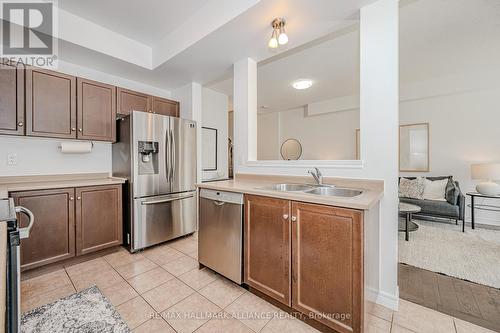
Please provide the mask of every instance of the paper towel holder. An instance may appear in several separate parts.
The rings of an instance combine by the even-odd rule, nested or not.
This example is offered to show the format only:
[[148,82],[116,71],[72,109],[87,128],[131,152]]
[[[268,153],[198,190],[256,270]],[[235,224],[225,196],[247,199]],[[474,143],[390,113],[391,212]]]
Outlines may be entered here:
[[[90,141],[92,149],[94,146],[94,142],[92,141]],[[61,144],[59,144],[58,147],[60,150],[62,148]]]
[[[82,143],[86,142],[86,143],[90,142],[90,150],[87,152],[85,153],[90,153],[94,147],[94,142],[92,141],[77,141],[74,143]],[[66,152],[63,151],[63,146],[64,142],[61,142],[57,147],[61,153],[66,154],[68,154],[68,152]],[[78,153],[76,152],[69,152],[70,153]]]

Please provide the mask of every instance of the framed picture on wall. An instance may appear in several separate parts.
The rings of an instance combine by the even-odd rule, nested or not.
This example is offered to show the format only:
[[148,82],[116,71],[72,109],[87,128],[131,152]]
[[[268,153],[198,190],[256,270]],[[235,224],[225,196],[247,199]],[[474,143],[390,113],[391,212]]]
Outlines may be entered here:
[[206,127],[202,127],[202,171],[217,171],[217,141],[218,133],[217,129],[213,128]]
[[399,168],[401,172],[430,172],[429,146],[430,148],[429,123],[419,123],[417,124],[400,125],[399,142]]

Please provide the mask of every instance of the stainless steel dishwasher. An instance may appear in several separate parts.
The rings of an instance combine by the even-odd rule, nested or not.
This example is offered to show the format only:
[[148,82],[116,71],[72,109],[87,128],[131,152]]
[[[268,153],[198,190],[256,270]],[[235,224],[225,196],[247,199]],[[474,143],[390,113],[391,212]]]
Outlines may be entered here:
[[198,259],[201,264],[215,271],[240,285],[242,282],[242,243],[243,239],[242,235],[243,227],[243,194],[210,190],[201,188],[200,195],[199,230],[198,237],[199,246],[198,247]]

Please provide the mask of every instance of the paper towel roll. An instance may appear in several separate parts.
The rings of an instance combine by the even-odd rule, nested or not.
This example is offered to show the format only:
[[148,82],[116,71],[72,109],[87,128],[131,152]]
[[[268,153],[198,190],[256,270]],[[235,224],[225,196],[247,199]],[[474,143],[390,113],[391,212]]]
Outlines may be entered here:
[[77,154],[90,153],[93,145],[92,142],[61,142],[60,146],[62,154]]

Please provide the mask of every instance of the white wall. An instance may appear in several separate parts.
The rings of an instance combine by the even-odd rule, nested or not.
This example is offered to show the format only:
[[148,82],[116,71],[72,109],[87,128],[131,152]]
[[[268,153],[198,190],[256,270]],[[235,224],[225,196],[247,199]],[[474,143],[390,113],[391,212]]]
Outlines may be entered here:
[[202,126],[217,129],[217,171],[203,171],[202,180],[223,179],[228,177],[228,96],[208,88],[202,88]]
[[280,138],[280,112],[273,112],[271,113],[264,113],[258,114],[257,121],[257,156],[258,160],[277,160],[281,159],[280,154],[281,139]]
[[[111,158],[111,143],[95,142],[91,153],[85,154],[62,154],[58,147],[61,142],[66,140],[56,139],[50,139],[30,137],[0,136],[0,176],[38,175],[61,174],[86,173],[110,173],[112,169]],[[17,154],[17,165],[8,165],[6,157],[10,154]]]
[[[102,172],[112,173],[111,157],[111,143],[95,142],[91,154],[63,154],[59,151],[58,147],[62,139],[50,139],[20,136],[0,136],[0,176],[55,174],[85,173]],[[101,72],[91,69],[60,61],[58,71],[72,75],[86,78],[146,93],[169,98],[171,97],[171,92]],[[7,158],[8,154],[17,154],[18,165],[7,165]]]
[[356,130],[359,126],[359,109],[344,111],[328,112],[322,111],[315,115],[310,116],[303,107],[285,111],[269,113],[259,113],[258,118],[258,160],[280,160],[280,145],[289,138],[295,138],[301,143],[303,152],[301,160],[356,160]]
[[[426,122],[430,123],[430,165],[431,171],[427,173],[401,173],[401,175],[420,175],[424,176],[451,175],[460,182],[461,188],[463,193],[473,190],[477,182],[473,181],[470,176],[470,165],[479,162],[500,162],[500,137],[499,133],[500,115],[498,102],[500,94],[500,83],[496,87],[437,96],[435,91],[432,97],[425,97],[401,102],[400,109],[400,118],[401,124],[406,124]],[[493,225],[500,226],[500,213],[476,210],[476,222]],[[466,207],[467,220],[470,220],[470,209]],[[477,203],[487,203],[484,199]],[[494,201],[490,204],[499,204]]]
[[[369,279],[371,285],[364,290],[377,302],[394,309],[398,306],[399,296],[397,284],[397,252],[398,240],[397,227],[398,191],[397,187],[398,167],[397,159],[399,112],[398,100],[399,96],[398,86],[399,74],[399,9],[397,0],[380,0],[361,9],[360,40],[361,51],[360,64],[360,107],[361,155],[364,160],[361,167],[342,166],[342,163],[332,163],[322,168],[325,176],[379,179],[385,182],[384,198],[380,201],[380,213],[377,220],[369,222],[381,224],[372,229],[380,233],[366,233],[365,237],[375,238],[369,244],[375,244],[375,248],[365,252],[366,259],[373,263],[369,272],[375,278]],[[257,152],[256,136],[257,132],[257,94],[256,63],[251,59],[243,59],[234,64],[235,160],[235,173],[252,173],[298,175],[305,175],[308,168],[298,164],[291,166],[285,162],[278,166],[256,162]]]

